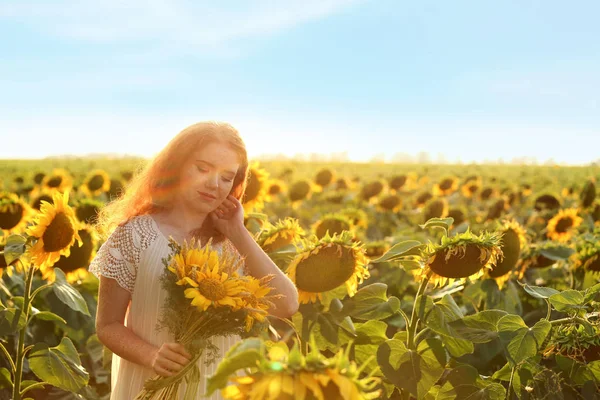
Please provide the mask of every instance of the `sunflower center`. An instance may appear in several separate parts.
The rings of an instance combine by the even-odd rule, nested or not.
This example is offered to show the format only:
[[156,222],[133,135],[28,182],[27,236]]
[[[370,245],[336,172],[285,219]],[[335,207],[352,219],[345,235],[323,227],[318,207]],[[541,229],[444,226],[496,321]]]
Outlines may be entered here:
[[255,199],[258,195],[261,188],[261,184],[257,178],[255,173],[251,172],[245,192],[245,197],[244,202],[247,202]]
[[294,201],[299,200],[306,198],[310,191],[310,186],[307,182],[303,181],[302,181],[295,183],[292,187],[290,191],[290,200]]
[[104,184],[104,178],[100,175],[94,175],[88,182],[87,187],[92,191],[96,191],[102,188]]
[[44,251],[51,252],[62,250],[70,244],[73,238],[75,232],[70,219],[62,212],[56,214],[56,215],[50,224],[46,228],[42,237],[44,244]]
[[0,228],[6,230],[12,229],[14,227],[21,221],[23,214],[23,208],[20,204],[16,203],[14,204],[9,204],[4,207],[4,211],[0,211]]
[[58,261],[54,264],[54,268],[60,268],[65,273],[74,271],[80,268],[85,268],[89,265],[94,248],[94,243],[91,234],[85,229],[78,230],[78,232],[82,240],[82,247],[75,243],[70,247],[70,254],[68,258],[62,255]]
[[438,275],[442,277],[451,278],[465,278],[474,274],[481,270],[488,262],[490,254],[482,260],[480,258],[482,250],[475,244],[466,244],[464,253],[458,251],[452,255],[446,260],[448,249],[442,249],[437,252],[435,256],[434,261],[429,264],[430,269]]
[[53,202],[53,200],[51,196],[44,194],[42,194],[33,201],[32,206],[34,209],[39,210],[40,210],[42,201],[45,201],[51,203]]
[[344,283],[354,274],[356,267],[356,262],[352,250],[338,245],[334,245],[330,247],[324,247],[320,249],[317,254],[311,254],[305,259],[299,262],[296,269],[296,284],[299,289],[309,292],[319,293],[334,289]]
[[208,278],[198,282],[199,286],[198,289],[201,294],[208,299],[213,301],[217,301],[222,299],[227,296],[227,292],[223,284],[220,280],[212,278]]
[[50,178],[47,183],[47,186],[53,188],[59,187],[61,185],[62,181],[62,177],[59,176],[55,176],[55,177]]
[[439,188],[445,191],[451,189],[451,188],[453,184],[453,180],[449,179],[445,179],[441,181],[439,185]]
[[563,233],[567,232],[569,228],[573,227],[573,219],[569,217],[565,217],[567,218],[562,218],[557,222],[555,231],[558,233]]

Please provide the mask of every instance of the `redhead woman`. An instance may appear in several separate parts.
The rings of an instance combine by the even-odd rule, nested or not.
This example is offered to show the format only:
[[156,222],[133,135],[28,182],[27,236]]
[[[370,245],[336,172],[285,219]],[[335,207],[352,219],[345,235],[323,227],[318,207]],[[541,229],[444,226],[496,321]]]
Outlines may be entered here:
[[[284,296],[274,301],[276,307],[268,311],[273,315],[286,318],[295,313],[298,307],[298,294],[294,285],[279,269],[254,240],[243,224],[244,212],[240,202],[245,190],[248,171],[248,161],[245,146],[237,130],[229,124],[214,122],[201,122],[184,129],[139,173],[134,177],[120,197],[105,206],[99,214],[98,229],[107,237],[89,268],[100,280],[96,325],[98,339],[113,352],[111,387],[111,400],[131,400],[140,392],[146,379],[156,375],[172,376],[189,362],[190,356],[182,345],[175,343],[166,329],[157,331],[156,327],[166,295],[159,282],[163,269],[162,258],[169,256],[168,238],[172,237],[179,242],[196,238],[204,246],[211,237],[214,248],[221,253],[226,248],[245,260],[243,273],[259,278],[271,274],[276,277],[270,282],[274,292]],[[204,398],[207,377],[213,373],[218,361],[207,367],[202,357],[198,362],[202,377],[197,399]],[[221,337],[212,342],[220,348],[222,357],[236,341],[236,337]],[[218,392],[209,399],[220,399]],[[179,393],[185,393],[184,382]]]

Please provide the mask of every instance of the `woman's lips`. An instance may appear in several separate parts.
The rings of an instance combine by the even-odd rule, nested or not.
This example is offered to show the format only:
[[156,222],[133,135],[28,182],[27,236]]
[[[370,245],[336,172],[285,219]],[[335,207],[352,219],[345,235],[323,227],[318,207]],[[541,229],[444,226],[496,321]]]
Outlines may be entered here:
[[207,193],[202,192],[198,192],[201,196],[202,197],[207,200],[212,200],[216,199],[216,197]]

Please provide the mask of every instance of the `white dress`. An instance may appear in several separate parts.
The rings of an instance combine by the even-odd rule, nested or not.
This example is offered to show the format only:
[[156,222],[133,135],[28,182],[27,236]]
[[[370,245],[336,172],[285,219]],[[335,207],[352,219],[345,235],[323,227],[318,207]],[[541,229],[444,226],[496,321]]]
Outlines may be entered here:
[[[168,246],[168,239],[162,234],[153,218],[149,215],[141,215],[133,218],[125,224],[117,227],[100,249],[90,265],[89,270],[98,277],[102,275],[116,280],[120,286],[131,292],[131,301],[125,317],[125,325],[141,338],[158,347],[165,342],[175,341],[166,328],[157,331],[155,327],[161,314],[166,292],[161,286],[159,279],[164,270],[162,259],[170,254],[171,250]],[[111,400],[133,400],[141,390],[146,379],[156,376],[152,369],[129,361],[113,353],[111,371]],[[222,399],[218,391],[208,398],[203,396],[206,391],[206,378],[213,374],[220,360],[230,347],[241,339],[237,336],[214,338],[213,343],[221,350],[220,358],[207,367],[202,356],[198,361],[201,378],[198,393],[195,399],[208,399],[213,400]],[[230,240],[226,239],[213,247],[220,253],[225,245],[238,252]],[[184,380],[180,387],[180,398],[182,400],[186,385]]]

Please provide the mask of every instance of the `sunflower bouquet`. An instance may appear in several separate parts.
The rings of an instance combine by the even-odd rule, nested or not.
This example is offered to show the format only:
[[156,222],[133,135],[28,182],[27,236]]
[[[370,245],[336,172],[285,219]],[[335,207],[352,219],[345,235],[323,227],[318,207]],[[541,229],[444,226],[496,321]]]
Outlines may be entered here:
[[211,341],[211,337],[236,335],[245,336],[253,336],[265,327],[267,311],[273,305],[272,300],[280,295],[268,295],[271,289],[268,284],[274,276],[266,276],[260,279],[238,273],[244,260],[225,248],[220,255],[212,246],[212,239],[201,249],[194,239],[189,243],[185,242],[181,245],[171,239],[169,245],[172,251],[170,256],[164,259],[165,270],[161,278],[161,285],[168,292],[157,330],[167,328],[176,341],[185,347],[192,357],[189,363],[175,375],[168,377],[156,376],[147,380],[141,392],[137,395],[136,400],[149,399],[168,399],[177,398],[181,382],[186,381],[185,399],[196,399],[200,377],[200,373],[197,362],[204,353],[206,365],[214,362],[218,355],[218,348]]

